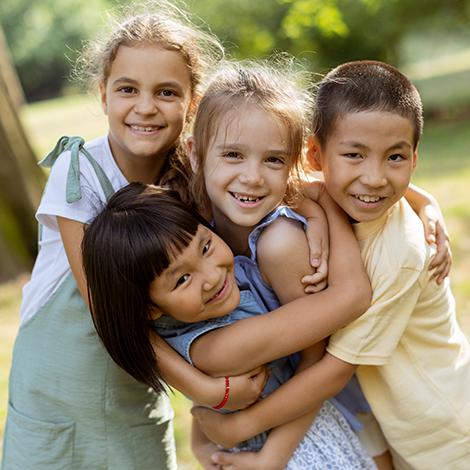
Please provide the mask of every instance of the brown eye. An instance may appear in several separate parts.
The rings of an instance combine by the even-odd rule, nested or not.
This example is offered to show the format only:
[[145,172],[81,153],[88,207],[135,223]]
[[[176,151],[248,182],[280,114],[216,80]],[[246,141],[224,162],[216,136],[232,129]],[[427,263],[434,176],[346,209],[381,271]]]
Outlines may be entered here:
[[177,282],[175,287],[177,287],[181,285],[185,282],[186,282],[189,277],[189,274],[187,274],[179,278]]

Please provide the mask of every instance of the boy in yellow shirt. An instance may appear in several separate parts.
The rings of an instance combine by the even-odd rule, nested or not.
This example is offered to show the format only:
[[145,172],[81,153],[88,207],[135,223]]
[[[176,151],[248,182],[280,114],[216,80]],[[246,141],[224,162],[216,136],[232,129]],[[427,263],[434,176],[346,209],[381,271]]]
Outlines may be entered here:
[[[436,470],[468,470],[470,460],[470,347],[456,320],[454,300],[447,279],[440,283],[433,282],[428,267],[436,252],[436,247],[426,242],[422,223],[403,197],[417,163],[417,149],[423,126],[421,101],[418,92],[409,80],[395,68],[380,62],[360,61],[341,65],[328,74],[318,88],[313,125],[314,134],[309,139],[308,159],[315,170],[322,171],[328,193],[350,217],[372,285],[373,295],[371,306],[366,313],[331,336],[326,354],[321,361],[297,375],[277,391],[244,412],[236,413],[223,423],[218,422],[217,434],[222,435],[225,428],[238,439],[247,437],[243,434],[269,429],[305,412],[338,392],[355,372],[365,395],[388,442],[395,469]],[[201,428],[208,432],[210,440],[217,441],[219,436],[211,434],[207,413],[197,410]],[[290,406],[277,407],[275,403],[285,403],[289,399]]]

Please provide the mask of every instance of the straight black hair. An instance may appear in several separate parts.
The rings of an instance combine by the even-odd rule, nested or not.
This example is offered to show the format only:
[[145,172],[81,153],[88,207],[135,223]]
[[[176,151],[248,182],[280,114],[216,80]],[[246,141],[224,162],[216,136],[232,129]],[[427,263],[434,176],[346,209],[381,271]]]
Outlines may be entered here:
[[87,282],[90,309],[98,335],[113,360],[122,368],[137,380],[151,387],[158,393],[166,391],[165,382],[159,369],[155,349],[152,343],[152,332],[150,322],[152,311],[155,306],[150,297],[150,285],[191,242],[200,225],[211,227],[199,214],[182,203],[176,192],[150,185],[146,186],[140,183],[131,183],[115,193],[104,208],[85,230],[82,245],[82,261]]

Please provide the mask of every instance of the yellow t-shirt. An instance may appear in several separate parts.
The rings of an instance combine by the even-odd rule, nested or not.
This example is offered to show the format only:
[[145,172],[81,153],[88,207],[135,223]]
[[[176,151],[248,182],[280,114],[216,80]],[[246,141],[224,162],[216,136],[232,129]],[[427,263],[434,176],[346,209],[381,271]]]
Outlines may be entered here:
[[357,376],[367,399],[392,449],[416,470],[468,470],[470,466],[470,347],[456,320],[454,300],[447,280],[439,286],[430,277],[428,266],[436,251],[435,245],[430,245],[425,241],[423,225],[403,198],[381,218],[373,222],[353,224],[354,229],[371,282],[373,293],[371,307],[359,318],[330,337],[328,348],[329,353],[346,362],[359,365]]

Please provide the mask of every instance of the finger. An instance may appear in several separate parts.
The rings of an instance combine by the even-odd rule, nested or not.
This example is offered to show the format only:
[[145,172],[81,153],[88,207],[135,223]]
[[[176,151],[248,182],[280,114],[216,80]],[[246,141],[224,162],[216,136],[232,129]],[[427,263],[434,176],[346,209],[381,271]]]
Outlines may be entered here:
[[425,237],[428,243],[435,243],[436,241],[436,225],[435,221],[431,220],[428,221],[428,222],[424,224],[425,232]]
[[320,292],[326,288],[327,286],[327,282],[326,280],[315,284],[311,284],[307,285],[304,289],[304,292],[308,294],[312,294]]
[[250,377],[254,377],[265,371],[266,371],[267,366],[265,365],[261,365],[256,367],[247,373]]
[[320,283],[324,281],[325,277],[323,273],[317,272],[312,274],[304,276],[300,281],[304,284],[308,284],[312,285]]
[[448,255],[448,251],[438,251],[430,264],[428,269],[431,270],[435,268],[437,268],[444,263],[445,263]]
[[253,381],[257,388],[258,387],[264,388],[270,375],[271,371],[268,371],[266,367],[262,367],[259,372],[251,377]]
[[451,267],[451,258],[448,258],[445,262],[438,266],[433,274],[432,273],[431,279],[437,278],[436,281],[439,286],[443,281],[449,274]]
[[246,465],[244,465],[245,459],[247,452],[237,452],[233,453],[229,452],[221,452],[214,453],[211,458],[215,462],[221,464],[223,469],[247,469]]
[[310,243],[309,241],[310,259],[310,263],[313,268],[316,268],[321,264],[322,254],[321,244],[315,243]]
[[440,274],[436,281],[439,286],[449,274],[451,267],[451,262],[447,262],[443,270]]
[[199,419],[202,417],[203,411],[204,411],[202,407],[197,406],[193,406],[190,410],[190,412],[194,418]]
[[328,264],[327,260],[323,260],[319,267],[316,269],[316,273],[322,276],[322,279],[326,279],[328,274]]

